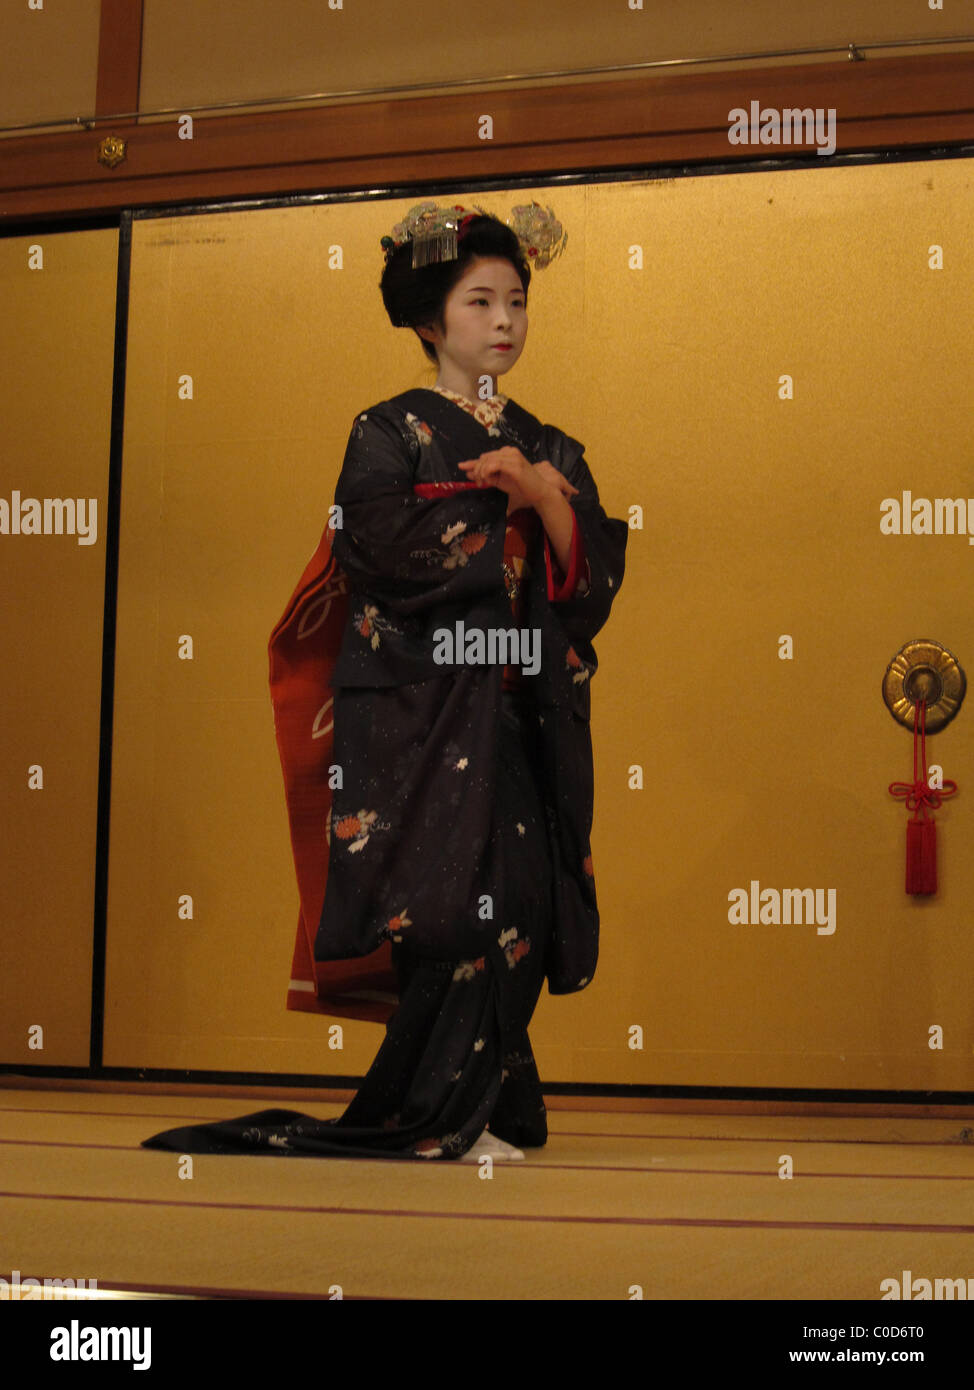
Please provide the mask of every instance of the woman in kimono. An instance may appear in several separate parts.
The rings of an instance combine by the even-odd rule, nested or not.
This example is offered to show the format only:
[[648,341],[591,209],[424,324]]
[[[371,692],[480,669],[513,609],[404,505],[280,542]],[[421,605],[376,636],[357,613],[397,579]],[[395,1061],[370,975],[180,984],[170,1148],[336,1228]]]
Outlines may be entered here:
[[604,624],[623,578],[628,526],[604,513],[580,443],[497,393],[497,378],[518,360],[526,340],[530,257],[541,268],[565,246],[560,223],[536,204],[515,210],[515,230],[488,214],[425,203],[384,238],[383,300],[394,326],[412,326],[439,375],[433,388],[408,391],[360,413],[353,425],[334,499],[338,524],[330,548],[349,586],[347,616],[334,669],[334,759],[342,774],[329,808],[327,882],[313,950],[318,963],[384,956],[397,986],[397,1004],[376,1059],[344,1114],[331,1121],[278,1109],[156,1135],[143,1146],[189,1152],[511,1160],[547,1140],[546,1110],[527,1030],[545,979],[552,995],[583,990],[595,974],[599,924],[589,839],[594,805],[589,684],[598,664],[591,641]]

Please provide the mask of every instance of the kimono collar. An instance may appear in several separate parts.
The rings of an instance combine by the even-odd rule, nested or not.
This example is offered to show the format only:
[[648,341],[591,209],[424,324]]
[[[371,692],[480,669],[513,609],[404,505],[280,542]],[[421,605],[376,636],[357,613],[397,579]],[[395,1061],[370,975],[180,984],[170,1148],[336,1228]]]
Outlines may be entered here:
[[487,400],[474,402],[454,391],[437,385],[429,389],[448,398],[472,415],[480,424],[489,429],[496,423],[508,404],[508,397],[497,394]]

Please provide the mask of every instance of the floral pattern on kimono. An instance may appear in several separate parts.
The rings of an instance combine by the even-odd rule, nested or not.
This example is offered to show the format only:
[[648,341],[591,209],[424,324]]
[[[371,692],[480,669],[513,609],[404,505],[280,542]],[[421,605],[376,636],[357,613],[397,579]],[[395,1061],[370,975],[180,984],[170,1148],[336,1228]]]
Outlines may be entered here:
[[588,689],[598,664],[591,640],[605,622],[623,576],[628,525],[605,515],[578,441],[538,421],[507,398],[465,403],[441,389],[411,391],[357,416],[334,497],[343,521],[331,546],[357,601],[335,668],[335,760],[345,771],[344,786],[334,791],[333,825],[361,820],[361,808],[376,812],[381,835],[365,824],[351,842],[364,847],[332,862],[314,951],[318,961],[368,955],[387,939],[407,939],[421,954],[474,960],[491,953],[509,971],[531,948],[528,934],[499,944],[475,910],[482,896],[503,890],[484,881],[478,862],[487,845],[494,779],[493,756],[503,671],[496,666],[433,661],[435,631],[462,621],[467,629],[510,629],[512,610],[504,569],[508,531],[507,496],[501,489],[472,487],[457,463],[509,443],[533,462],[545,459],[572,482],[573,548],[569,575],[561,574],[543,526],[529,527],[517,589],[522,625],[540,636],[540,671],[516,675],[542,734],[545,802],[555,864],[556,926],[546,959],[551,993],[574,992],[592,980],[597,954],[598,920],[589,840],[593,791]]

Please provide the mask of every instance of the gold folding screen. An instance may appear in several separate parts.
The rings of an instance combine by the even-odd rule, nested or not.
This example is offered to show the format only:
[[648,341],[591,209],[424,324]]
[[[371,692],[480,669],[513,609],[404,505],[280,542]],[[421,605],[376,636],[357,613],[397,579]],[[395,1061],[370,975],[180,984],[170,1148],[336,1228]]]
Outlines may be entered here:
[[0,1061],[43,1067],[86,1067],[89,1061],[91,1009],[103,623],[118,238],[116,229],[13,236],[0,241],[0,297],[5,325],[0,336],[0,463],[0,683],[3,717],[0,721],[0,1001]]
[[[551,205],[570,233],[566,255],[532,280],[526,351],[500,389],[582,441],[608,513],[633,518],[625,585],[602,635],[593,693],[596,800],[593,851],[603,947],[595,982],[576,997],[541,997],[531,1036],[544,1082],[947,1091],[973,1086],[969,917],[974,868],[967,851],[966,775],[974,742],[969,708],[929,748],[962,790],[938,812],[941,884],[937,898],[913,901],[902,892],[906,814],[886,786],[911,774],[912,740],[888,715],[879,690],[887,661],[908,638],[931,635],[971,664],[970,547],[966,535],[884,536],[879,521],[885,497],[962,497],[969,487],[966,329],[971,319],[970,163],[950,160],[479,192],[457,187],[445,201],[478,202],[501,214],[533,197]],[[390,327],[379,296],[380,238],[422,194],[407,198],[136,219],[133,228],[120,544],[104,1052],[106,1066],[349,1076],[365,1072],[383,1035],[379,1025],[342,1021],[341,1049],[326,1020],[284,1010],[298,901],[267,684],[267,639],[322,531],[352,419],[373,402],[436,379],[411,332]],[[732,921],[731,893],[811,887],[830,916],[796,925]],[[68,697],[71,685],[52,657],[35,677]],[[45,860],[40,840],[23,850],[35,875]],[[40,582],[56,592],[53,565]]]

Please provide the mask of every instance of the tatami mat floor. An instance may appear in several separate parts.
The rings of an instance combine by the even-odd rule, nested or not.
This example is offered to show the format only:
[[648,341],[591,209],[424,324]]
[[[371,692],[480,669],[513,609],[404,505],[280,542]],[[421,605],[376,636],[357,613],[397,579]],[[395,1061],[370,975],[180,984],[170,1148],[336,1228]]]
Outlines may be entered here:
[[[287,1100],[3,1089],[0,1093],[0,1277],[96,1278],[100,1289],[135,1289],[213,1297],[320,1297],[416,1299],[630,1299],[636,1285],[646,1299],[743,1300],[880,1299],[882,1281],[893,1277],[974,1279],[974,1128],[965,1120],[738,1114],[631,1113],[610,1109],[549,1109],[549,1144],[517,1164],[496,1163],[489,1178],[475,1164],[270,1156],[194,1156],[191,1177],[180,1177],[180,1155],[140,1149],[140,1141],[161,1129],[279,1106],[322,1117],[340,1114],[345,1105]],[[778,1176],[789,1157],[794,1177]]]

